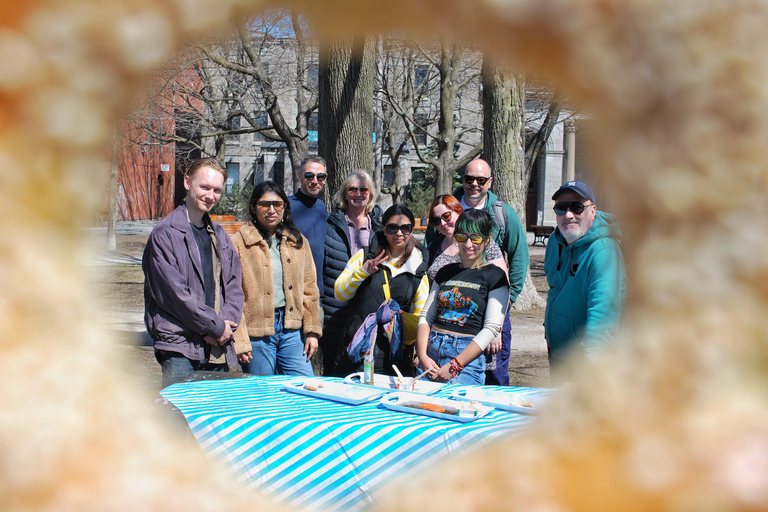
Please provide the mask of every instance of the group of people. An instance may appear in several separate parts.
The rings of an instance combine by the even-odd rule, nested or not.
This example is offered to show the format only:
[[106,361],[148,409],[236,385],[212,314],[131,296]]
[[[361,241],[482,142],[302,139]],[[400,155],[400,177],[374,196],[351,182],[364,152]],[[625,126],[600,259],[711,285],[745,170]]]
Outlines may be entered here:
[[[347,347],[372,322],[379,324],[371,343],[376,373],[412,375],[425,370],[429,379],[467,384],[509,385],[508,366],[511,343],[510,310],[523,288],[529,260],[525,231],[516,212],[490,192],[493,181],[489,164],[479,158],[466,165],[461,187],[452,195],[439,195],[431,204],[424,246],[414,236],[415,216],[407,207],[395,204],[382,213],[372,178],[364,171],[349,174],[336,194],[330,214],[319,197],[327,179],[326,162],[317,155],[303,159],[298,176],[299,189],[288,198],[281,185],[267,180],[255,186],[248,205],[249,220],[231,238],[208,215],[221,197],[227,170],[212,157],[193,161],[185,175],[186,201],[154,227],[142,257],[145,276],[145,322],[162,369],[163,387],[182,380],[197,370],[226,371],[239,363],[245,373],[314,376],[311,358],[321,349],[324,375],[344,376],[362,369],[362,359]],[[594,194],[583,182],[567,182],[553,195],[558,226],[544,256],[549,288],[545,330],[552,367],[575,351],[590,354],[614,335],[619,319],[626,279],[616,223],[610,215],[596,210]],[[396,311],[417,322],[410,335],[385,329],[381,305],[395,305]]]

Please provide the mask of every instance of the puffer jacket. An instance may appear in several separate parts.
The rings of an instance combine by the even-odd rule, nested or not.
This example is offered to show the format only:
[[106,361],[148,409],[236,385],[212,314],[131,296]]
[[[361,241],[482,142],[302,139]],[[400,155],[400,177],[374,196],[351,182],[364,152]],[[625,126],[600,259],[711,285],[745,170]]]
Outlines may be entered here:
[[598,211],[593,225],[582,238],[568,245],[558,229],[550,237],[546,248],[544,268],[549,287],[544,325],[546,338],[552,357],[563,360],[570,351],[585,351],[587,355],[593,355],[614,337],[620,320],[621,310],[626,293],[626,270],[620,245],[621,233],[617,222],[612,215]]
[[[334,296],[334,284],[343,271],[352,255],[350,237],[344,212],[337,207],[329,215],[327,222],[327,234],[325,244],[325,256],[323,272],[324,287],[323,306],[325,320],[324,324],[326,332],[338,332],[342,325],[346,324],[346,319],[342,310],[346,307],[345,303],[337,300]],[[375,215],[371,215],[371,239],[376,232],[382,229],[380,219]]]

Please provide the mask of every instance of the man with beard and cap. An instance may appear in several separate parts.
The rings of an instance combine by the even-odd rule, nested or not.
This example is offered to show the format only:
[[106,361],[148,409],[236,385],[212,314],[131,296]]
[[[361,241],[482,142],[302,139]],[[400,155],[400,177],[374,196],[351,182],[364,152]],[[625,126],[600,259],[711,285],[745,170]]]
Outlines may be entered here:
[[549,287],[544,325],[549,357],[551,381],[557,385],[570,379],[570,370],[561,365],[565,360],[594,355],[615,336],[626,291],[626,270],[620,245],[621,233],[613,215],[597,210],[594,193],[588,185],[580,181],[570,181],[563,184],[552,197],[558,225],[547,245],[544,268]]

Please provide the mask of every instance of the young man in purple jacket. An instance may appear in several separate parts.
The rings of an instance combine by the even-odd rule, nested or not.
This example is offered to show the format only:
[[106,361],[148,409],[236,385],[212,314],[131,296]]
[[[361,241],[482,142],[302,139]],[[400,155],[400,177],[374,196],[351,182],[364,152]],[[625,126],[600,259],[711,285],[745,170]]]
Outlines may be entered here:
[[208,213],[219,201],[226,178],[226,169],[212,157],[192,161],[184,177],[184,186],[187,191],[186,201],[153,228],[144,252],[142,266],[144,272],[145,320],[147,330],[153,339],[156,358],[162,367],[162,387],[183,380],[197,370],[226,371],[238,363],[233,338],[233,332],[241,318],[244,300],[241,281],[241,264],[228,236],[221,226],[211,221]]

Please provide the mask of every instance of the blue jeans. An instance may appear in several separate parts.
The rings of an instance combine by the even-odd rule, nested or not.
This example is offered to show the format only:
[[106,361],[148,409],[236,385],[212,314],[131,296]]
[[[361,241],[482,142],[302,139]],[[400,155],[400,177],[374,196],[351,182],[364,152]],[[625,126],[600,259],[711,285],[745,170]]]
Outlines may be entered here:
[[511,332],[510,311],[507,311],[502,329],[502,348],[496,355],[496,366],[494,370],[486,370],[486,383],[489,385],[509,386],[510,381],[508,372],[511,347]]
[[207,371],[229,372],[226,364],[215,364],[192,360],[178,353],[166,351],[158,351],[156,357],[162,368],[162,389],[174,383],[182,382],[193,373],[200,370]]
[[[473,340],[475,336],[467,335],[454,335],[432,330],[430,333],[427,350],[427,356],[440,366],[447,364],[464,350]],[[464,369],[455,377],[450,382],[455,384],[470,385],[484,385],[485,381],[485,356],[482,354],[465,365]]]
[[244,373],[250,373],[260,375],[287,375],[314,376],[312,364],[303,353],[304,346],[299,329],[284,329],[283,325],[284,317],[284,309],[275,310],[274,327],[275,331],[274,335],[255,338],[251,338],[252,358],[249,363],[241,363],[241,367]]

